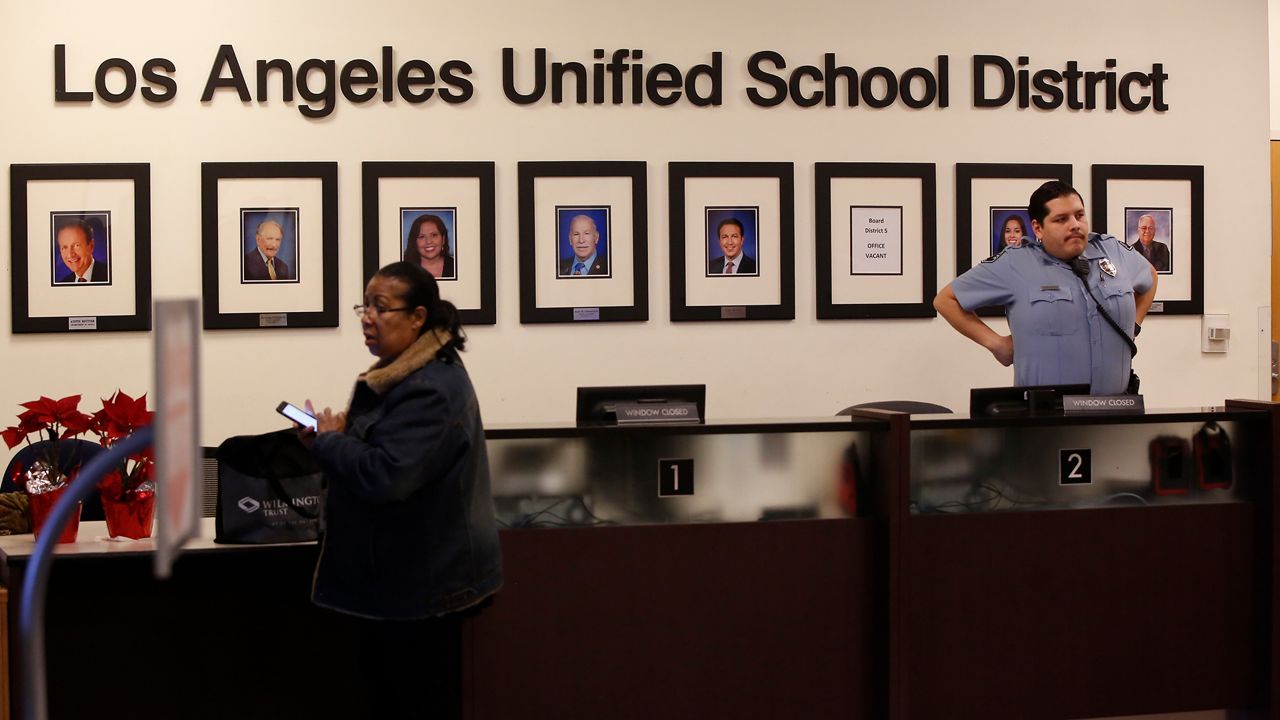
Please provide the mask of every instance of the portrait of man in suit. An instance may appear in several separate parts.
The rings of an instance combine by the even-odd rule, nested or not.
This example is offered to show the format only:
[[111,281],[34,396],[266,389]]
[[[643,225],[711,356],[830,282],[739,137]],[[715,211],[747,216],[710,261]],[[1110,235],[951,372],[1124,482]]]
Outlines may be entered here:
[[242,235],[247,241],[251,232],[252,243],[243,259],[242,270],[242,282],[248,283],[267,282],[295,282],[297,277],[295,268],[289,263],[297,257],[297,226],[296,209],[290,210],[241,210]]
[[[110,284],[110,276],[107,251],[109,223],[105,213],[79,213],[69,214],[55,213],[53,218],[54,228],[54,240],[59,262],[55,261],[54,285]],[[101,234],[103,242],[99,244],[96,238]]]
[[608,208],[573,208],[557,207],[559,260],[558,277],[563,278],[590,277],[610,277],[610,271],[606,237],[602,236],[602,229],[607,235],[608,227]]
[[1149,208],[1125,208],[1126,239],[1130,245],[1147,259],[1159,274],[1168,274],[1172,273],[1172,261],[1170,247],[1171,240],[1172,208],[1157,209]]
[[755,253],[757,238],[757,207],[743,208],[707,208],[708,237],[707,242],[707,276],[755,276],[759,275]]

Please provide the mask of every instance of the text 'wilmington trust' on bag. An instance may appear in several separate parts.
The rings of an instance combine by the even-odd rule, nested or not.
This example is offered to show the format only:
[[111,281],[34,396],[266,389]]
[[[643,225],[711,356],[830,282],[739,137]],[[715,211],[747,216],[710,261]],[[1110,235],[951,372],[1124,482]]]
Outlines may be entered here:
[[309,541],[318,539],[324,499],[323,475],[319,467],[292,429],[259,435],[231,437],[224,441],[217,450],[218,484],[215,543],[276,543]]

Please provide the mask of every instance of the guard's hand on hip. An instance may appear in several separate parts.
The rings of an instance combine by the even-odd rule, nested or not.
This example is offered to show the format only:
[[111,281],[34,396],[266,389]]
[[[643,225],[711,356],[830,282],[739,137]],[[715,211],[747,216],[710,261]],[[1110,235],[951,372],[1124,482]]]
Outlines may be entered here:
[[988,348],[993,355],[1002,365],[1007,367],[1013,363],[1014,355],[1014,344],[1012,335],[999,335],[997,338]]

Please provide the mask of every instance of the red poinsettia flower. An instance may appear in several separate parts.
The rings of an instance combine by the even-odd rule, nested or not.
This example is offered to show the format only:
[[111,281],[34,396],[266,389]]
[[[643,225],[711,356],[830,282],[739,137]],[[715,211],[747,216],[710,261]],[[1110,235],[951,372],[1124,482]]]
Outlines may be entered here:
[[[89,418],[87,429],[98,436],[100,445],[109,447],[153,422],[154,413],[146,408],[146,395],[134,398],[118,389],[111,397],[102,400],[102,408]],[[141,486],[151,480],[154,470],[152,451],[150,447],[131,455],[119,465],[116,471],[107,475],[100,485],[104,495],[123,501],[125,494],[139,491]]]
[[0,435],[10,450],[20,444],[26,438],[27,432],[19,427],[10,427],[0,431]]
[[86,431],[91,417],[77,410],[81,395],[73,395],[57,400],[42,396],[38,400],[21,403],[22,407],[27,408],[28,412],[19,416],[19,421],[34,429],[44,429],[58,424],[63,428],[62,437],[71,437]]
[[[60,472],[59,443],[53,442],[61,438],[74,438],[87,430],[92,417],[77,410],[81,395],[73,395],[57,400],[43,396],[34,401],[19,403],[25,410],[18,415],[18,425],[0,430],[0,434],[8,448],[12,449],[25,441],[29,445],[42,441],[50,441],[41,452],[41,460],[50,467]],[[35,441],[30,437],[35,434]]]
[[154,413],[146,409],[146,394],[134,399],[122,391],[117,391],[111,398],[102,400],[102,408],[91,417],[88,429],[98,435],[102,446],[111,446],[117,441],[132,434],[151,423]]

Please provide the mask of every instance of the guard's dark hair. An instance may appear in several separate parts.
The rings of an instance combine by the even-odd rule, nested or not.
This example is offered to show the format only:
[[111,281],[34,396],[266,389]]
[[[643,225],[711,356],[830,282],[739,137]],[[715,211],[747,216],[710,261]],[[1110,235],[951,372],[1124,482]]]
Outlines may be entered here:
[[94,242],[94,233],[93,226],[81,217],[73,220],[65,220],[57,224],[55,235],[69,228],[75,228],[80,230],[85,238],[86,244]]
[[460,351],[464,349],[466,337],[461,325],[459,311],[450,301],[441,298],[437,282],[433,276],[418,264],[406,261],[398,261],[387,265],[378,270],[376,275],[384,278],[400,280],[407,288],[404,298],[406,305],[411,308],[422,307],[426,309],[427,318],[419,334],[438,328],[449,332],[452,338],[451,344]]
[[1068,184],[1059,180],[1053,180],[1044,183],[1032,193],[1029,200],[1028,211],[1031,218],[1036,224],[1043,226],[1044,220],[1048,213],[1047,205],[1049,201],[1072,194],[1083,200],[1078,191]]
[[452,255],[448,229],[443,219],[434,214],[423,214],[414,219],[409,230],[404,255],[404,260],[411,263],[420,264],[422,259],[416,243],[416,239],[420,231],[421,225],[426,222],[430,222],[436,225],[440,232],[443,240],[442,256],[448,257]]
[[741,234],[745,236],[745,229],[742,222],[740,220],[731,217],[721,221],[717,226],[716,232],[717,238],[725,225],[730,224],[737,226]]

